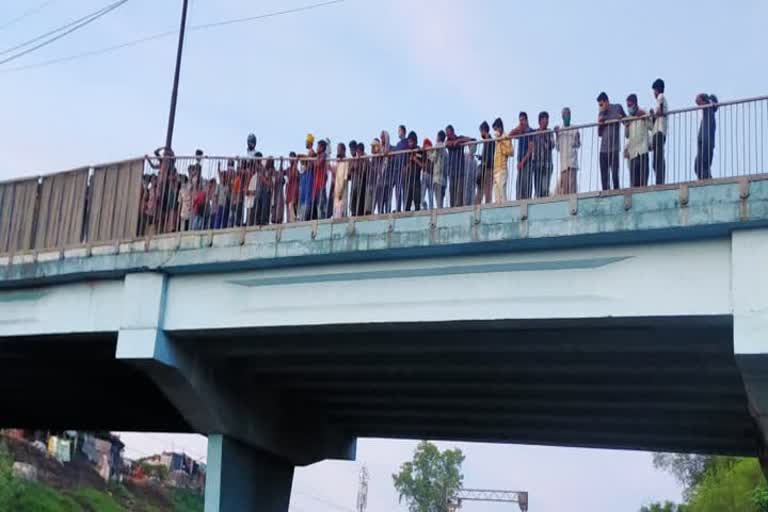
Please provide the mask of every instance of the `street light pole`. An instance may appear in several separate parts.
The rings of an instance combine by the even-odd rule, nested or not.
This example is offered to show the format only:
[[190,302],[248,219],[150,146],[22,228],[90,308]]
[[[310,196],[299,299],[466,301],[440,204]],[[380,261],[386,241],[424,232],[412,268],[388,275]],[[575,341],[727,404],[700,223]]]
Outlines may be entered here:
[[177,52],[174,79],[171,100],[165,147],[167,149],[171,149],[174,129],[179,82],[181,64],[185,34],[186,22],[188,6],[188,0],[183,0],[182,13]]

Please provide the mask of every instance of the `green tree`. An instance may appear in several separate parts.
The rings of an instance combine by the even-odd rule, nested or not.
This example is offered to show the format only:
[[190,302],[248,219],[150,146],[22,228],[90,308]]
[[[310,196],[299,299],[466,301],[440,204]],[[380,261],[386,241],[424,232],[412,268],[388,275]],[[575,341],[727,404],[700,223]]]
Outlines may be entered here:
[[766,484],[760,465],[756,459],[721,459],[711,468],[707,471],[702,479],[693,490],[689,503],[689,512],[761,512],[760,503],[754,499],[758,489],[764,489]]
[[768,488],[762,487],[755,490],[752,495],[752,499],[759,512],[768,512]]
[[399,473],[392,475],[395,488],[399,494],[400,503],[405,499],[410,512],[447,512],[449,500],[461,489],[463,482],[461,467],[465,458],[460,449],[450,449],[441,452],[435,445],[423,440],[417,447],[414,453],[413,460],[402,464]]
[[672,474],[684,488],[684,495],[687,499],[695,487],[703,478],[705,474],[717,461],[717,457],[692,454],[662,453],[653,453],[653,463],[655,468]]

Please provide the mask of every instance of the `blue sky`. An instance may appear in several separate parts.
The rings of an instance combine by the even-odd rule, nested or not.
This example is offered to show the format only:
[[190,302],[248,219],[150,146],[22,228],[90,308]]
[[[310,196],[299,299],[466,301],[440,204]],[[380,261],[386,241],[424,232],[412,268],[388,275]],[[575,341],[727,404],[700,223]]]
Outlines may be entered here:
[[[563,106],[571,106],[575,124],[596,119],[595,95],[603,89],[617,102],[636,91],[644,108],[652,105],[651,81],[664,77],[671,109],[690,105],[698,92],[713,92],[724,100],[768,93],[768,73],[759,52],[765,45],[764,27],[768,12],[765,0],[645,2],[588,1],[512,2],[500,0],[350,0],[319,10],[224,28],[190,32],[184,61],[174,148],[180,154],[203,148],[210,154],[240,154],[249,131],[257,134],[262,152],[275,155],[301,148],[306,132],[337,141],[361,140],[367,143],[384,128],[393,133],[400,122],[429,138],[450,122],[462,133],[475,136],[479,122],[501,116],[510,128],[521,109],[533,114],[546,109],[556,117]],[[88,28],[18,61],[0,66],[0,148],[3,154],[0,180],[142,155],[164,141],[176,40],[172,37],[105,55],[20,72],[13,69],[178,28],[179,0],[131,0],[124,6]],[[589,510],[597,512],[634,511],[649,498],[680,498],[674,480],[653,470],[649,454],[531,447],[460,444],[467,454],[467,486],[529,489],[534,511]],[[359,464],[331,462],[298,471],[293,502],[294,512],[338,510],[307,496],[313,495],[352,508]],[[370,512],[398,510],[389,475],[410,455],[415,443],[366,440],[360,443],[360,462],[370,465],[371,475]],[[56,0],[36,15],[0,31],[0,49],[8,47],[103,6],[107,0]],[[306,5],[313,0],[191,0],[190,26]],[[204,453],[203,438],[130,436],[129,447],[136,453],[176,447]],[[0,2],[0,24],[40,2]],[[500,506],[473,504],[468,512],[502,510]]]

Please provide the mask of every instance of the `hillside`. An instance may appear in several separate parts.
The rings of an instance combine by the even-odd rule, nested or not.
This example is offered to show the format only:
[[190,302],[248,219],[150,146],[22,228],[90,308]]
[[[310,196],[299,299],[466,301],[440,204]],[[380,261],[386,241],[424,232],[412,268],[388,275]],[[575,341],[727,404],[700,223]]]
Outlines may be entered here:
[[[203,497],[188,491],[169,489],[153,483],[141,483],[130,481],[118,484],[106,484],[89,464],[79,461],[62,464],[37,450],[27,443],[0,436],[0,512],[203,512]],[[27,463],[37,468],[38,482],[26,482],[12,475],[13,461]]]

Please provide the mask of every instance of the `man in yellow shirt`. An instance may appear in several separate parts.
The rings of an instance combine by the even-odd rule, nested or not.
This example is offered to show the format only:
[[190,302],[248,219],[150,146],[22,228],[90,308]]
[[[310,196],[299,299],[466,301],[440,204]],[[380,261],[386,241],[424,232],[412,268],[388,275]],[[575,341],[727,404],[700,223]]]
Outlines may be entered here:
[[493,127],[496,139],[496,146],[494,155],[493,172],[493,188],[494,202],[501,203],[507,200],[506,192],[507,188],[508,168],[508,159],[514,155],[514,150],[511,139],[504,131],[503,121],[498,117],[493,123]]

